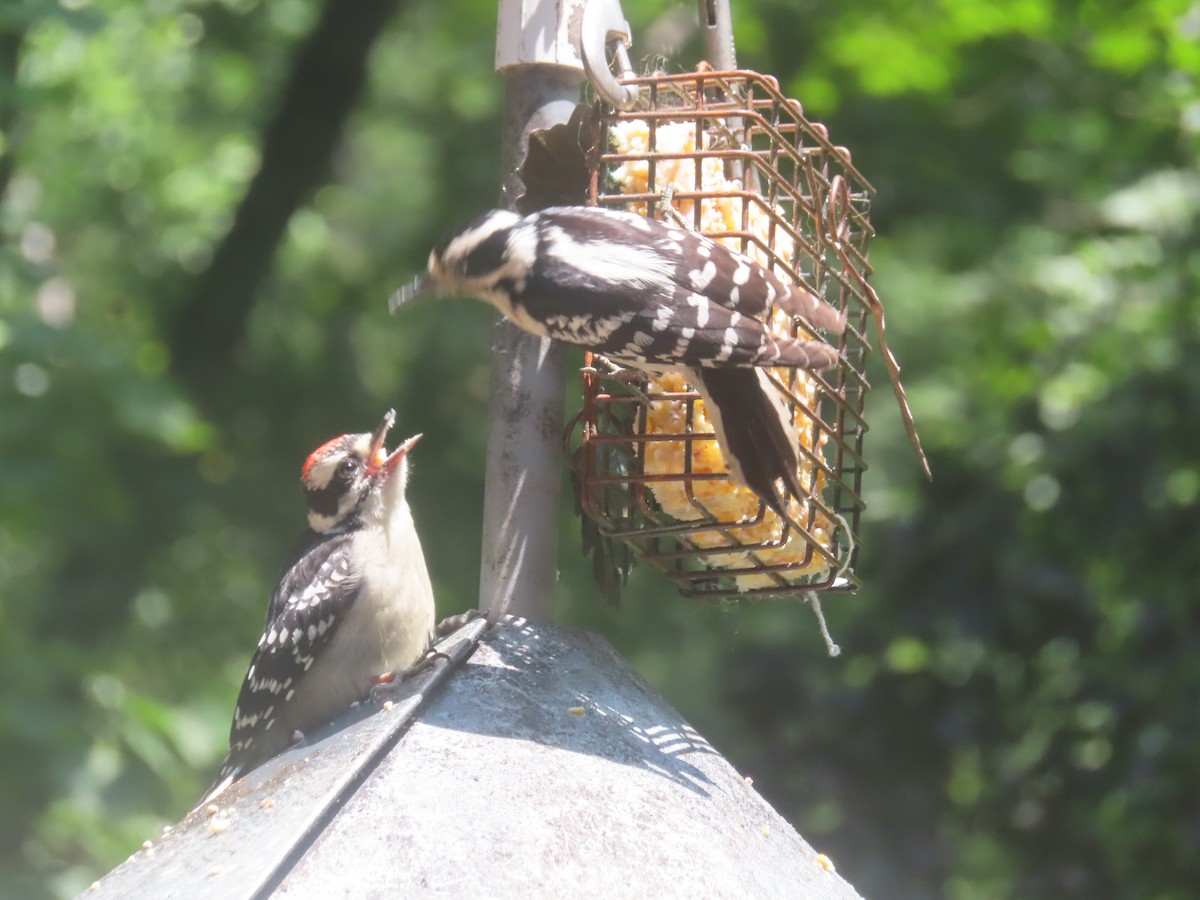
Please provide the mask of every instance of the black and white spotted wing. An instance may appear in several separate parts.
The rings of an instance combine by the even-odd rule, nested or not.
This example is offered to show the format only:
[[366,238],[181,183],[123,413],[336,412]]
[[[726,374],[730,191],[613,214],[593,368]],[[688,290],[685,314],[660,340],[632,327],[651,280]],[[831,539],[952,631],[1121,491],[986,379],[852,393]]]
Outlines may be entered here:
[[512,300],[533,320],[541,323],[550,337],[620,358],[667,364],[724,367],[776,365],[818,369],[836,364],[837,352],[824,341],[796,339],[775,334],[759,318],[775,307],[806,318],[813,326],[839,332],[845,328],[844,315],[812,295],[787,284],[770,271],[717,242],[675,226],[614,210],[564,207],[544,211],[528,218],[538,234],[537,249]]
[[[555,207],[533,215],[546,235],[552,226],[582,245],[589,258],[604,252],[598,245],[608,243],[612,246],[640,245],[655,252],[661,261],[650,266],[666,272],[675,284],[707,296],[713,301],[745,315],[762,316],[774,305],[790,314],[803,316],[812,326],[840,334],[845,328],[845,315],[813,294],[786,281],[770,270],[720,242],[675,225],[624,211],[595,207]],[[625,278],[636,276],[635,268],[626,264],[623,268]],[[550,250],[543,237],[542,253]],[[557,255],[564,256],[568,251],[559,250]],[[612,273],[619,281],[620,271]]]
[[578,317],[550,315],[545,321],[550,336],[558,340],[580,345],[614,358],[653,363],[710,368],[783,366],[819,370],[835,365],[838,359],[837,350],[823,341],[794,339],[774,333],[757,319],[709,302],[703,297],[685,289],[669,286],[656,294],[653,304],[619,313],[600,321],[592,319],[581,330]]
[[282,577],[271,600],[267,621],[240,691],[231,728],[229,756],[218,777],[219,782],[231,771],[244,773],[289,744],[292,735],[266,735],[282,704],[290,702],[305,674],[336,631],[359,595],[358,575],[350,570],[350,555],[346,550],[353,535],[338,533],[327,535],[309,535],[309,548]]

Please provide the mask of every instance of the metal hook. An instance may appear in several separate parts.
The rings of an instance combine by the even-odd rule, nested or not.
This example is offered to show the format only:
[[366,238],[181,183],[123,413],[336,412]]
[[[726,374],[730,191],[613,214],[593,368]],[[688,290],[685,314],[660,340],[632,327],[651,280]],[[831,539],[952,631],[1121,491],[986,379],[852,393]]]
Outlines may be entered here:
[[850,228],[851,200],[849,185],[841,174],[837,174],[830,180],[828,193],[825,203],[825,222],[833,236],[834,241],[841,243],[849,239]]
[[635,104],[639,95],[637,88],[620,84],[611,71],[607,59],[607,46],[615,43],[614,60],[621,78],[632,78],[634,73],[626,50],[632,41],[630,27],[624,16],[619,0],[586,0],[582,18],[580,36],[580,53],[586,73],[603,99],[616,108],[626,110]]

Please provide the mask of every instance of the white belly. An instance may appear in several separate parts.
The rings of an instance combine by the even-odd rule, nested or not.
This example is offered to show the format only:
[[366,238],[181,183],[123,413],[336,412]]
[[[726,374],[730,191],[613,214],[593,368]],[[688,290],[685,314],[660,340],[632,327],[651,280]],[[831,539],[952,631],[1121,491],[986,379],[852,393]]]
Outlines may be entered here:
[[[435,613],[432,589],[422,554],[412,548],[420,548],[406,504],[388,530],[370,530],[356,538],[355,558],[368,561],[362,574],[364,588],[298,687],[304,697],[297,709],[283,709],[279,726],[286,735],[326,724],[357,701],[364,700],[380,675],[400,671],[417,662],[431,642]],[[403,564],[397,565],[396,552],[401,546],[405,547]]]

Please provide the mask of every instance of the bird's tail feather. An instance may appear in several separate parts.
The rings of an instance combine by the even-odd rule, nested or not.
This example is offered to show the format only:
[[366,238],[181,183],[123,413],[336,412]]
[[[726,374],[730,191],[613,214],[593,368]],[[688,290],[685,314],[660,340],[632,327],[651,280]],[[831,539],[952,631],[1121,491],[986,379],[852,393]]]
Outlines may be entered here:
[[799,443],[790,421],[790,413],[779,391],[762,368],[699,368],[688,371],[687,378],[705,400],[708,417],[713,426],[732,476],[753,490],[776,512],[787,520],[788,496],[803,497],[805,492],[798,479]]

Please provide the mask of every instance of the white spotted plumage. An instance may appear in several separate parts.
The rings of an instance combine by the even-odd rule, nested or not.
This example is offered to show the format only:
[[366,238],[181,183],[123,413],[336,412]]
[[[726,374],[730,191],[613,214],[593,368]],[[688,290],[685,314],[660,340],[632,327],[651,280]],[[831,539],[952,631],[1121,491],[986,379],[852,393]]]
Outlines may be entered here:
[[[488,212],[430,253],[425,285],[441,292],[479,296],[527,331],[621,359],[625,362],[694,366],[788,366],[818,369],[836,364],[838,352],[825,340],[793,338],[773,333],[764,321],[775,308],[805,319],[811,328],[839,334],[846,324],[844,315],[815,296],[720,243],[674,226],[622,211],[579,207],[556,207],[522,216],[502,209]],[[689,340],[679,340],[683,328],[693,330]]]
[[[488,212],[433,250],[422,286],[447,294],[472,295],[491,303],[504,315],[528,332],[589,349],[633,367],[684,370],[685,378],[713,404],[726,403],[714,420],[723,423],[717,432],[732,471],[778,511],[785,514],[787,503],[775,484],[782,478],[785,492],[797,493],[798,445],[779,399],[763,396],[765,379],[729,374],[732,370],[780,366],[818,370],[836,365],[839,351],[820,337],[802,338],[776,334],[766,323],[777,310],[806,320],[809,332],[842,333],[846,315],[812,294],[719,242],[669,224],[627,212],[600,208],[554,207],[525,215],[499,210]],[[767,430],[764,452],[755,449],[755,436]],[[400,294],[400,303],[421,291]]]
[[367,695],[375,679],[410,667],[427,648],[434,626],[434,599],[419,540],[405,497],[407,454],[420,435],[405,441],[389,456],[383,445],[395,415],[390,411],[376,433],[344,435],[322,445],[306,460],[301,479],[308,499],[310,528],[294,558],[284,570],[271,599],[265,625],[242,684],[231,723],[229,752],[218,776],[202,803],[216,796],[234,780],[289,746],[295,733],[320,727]]

